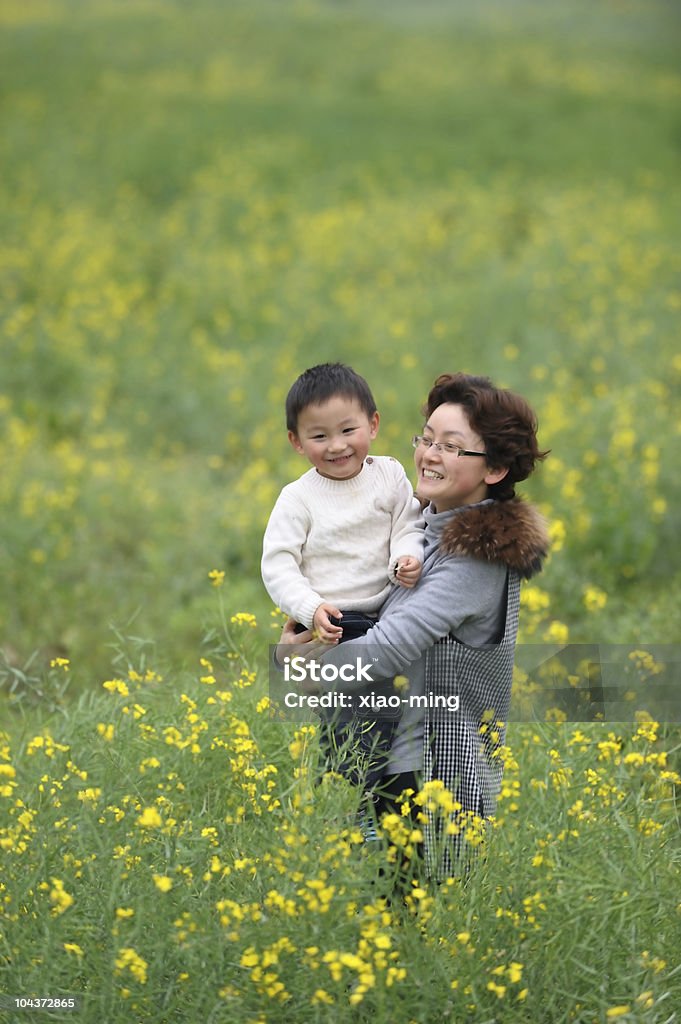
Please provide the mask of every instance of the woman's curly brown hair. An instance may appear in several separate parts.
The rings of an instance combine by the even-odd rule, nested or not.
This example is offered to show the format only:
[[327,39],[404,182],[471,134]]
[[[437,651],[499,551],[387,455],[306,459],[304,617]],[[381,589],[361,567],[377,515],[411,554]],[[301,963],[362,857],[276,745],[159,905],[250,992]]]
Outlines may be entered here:
[[536,462],[544,459],[550,450],[540,451],[537,441],[537,419],[532,409],[525,399],[510,391],[496,387],[489,378],[461,373],[443,375],[437,377],[422,412],[427,419],[438,406],[447,403],[459,404],[464,408],[471,426],[484,442],[488,465],[495,470],[505,468],[509,471],[502,480],[488,487],[489,496],[498,500],[507,500],[515,496],[515,484],[527,478],[533,472]]

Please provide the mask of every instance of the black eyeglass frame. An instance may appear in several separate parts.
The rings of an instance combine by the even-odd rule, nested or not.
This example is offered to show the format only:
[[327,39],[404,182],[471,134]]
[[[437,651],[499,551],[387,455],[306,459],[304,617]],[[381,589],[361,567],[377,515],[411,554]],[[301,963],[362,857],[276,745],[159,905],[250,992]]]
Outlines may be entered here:
[[427,450],[433,447],[437,448],[441,453],[453,455],[456,451],[456,457],[469,456],[486,457],[488,453],[463,449],[459,446],[448,442],[437,442],[428,438],[423,435],[414,435],[412,438],[412,444],[415,449],[422,445]]

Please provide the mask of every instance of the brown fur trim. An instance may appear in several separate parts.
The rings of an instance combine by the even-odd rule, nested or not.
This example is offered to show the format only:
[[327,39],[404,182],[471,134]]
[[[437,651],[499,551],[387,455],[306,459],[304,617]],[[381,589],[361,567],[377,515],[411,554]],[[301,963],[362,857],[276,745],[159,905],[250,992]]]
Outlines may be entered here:
[[442,549],[449,554],[464,555],[496,563],[501,563],[527,579],[539,571],[549,549],[549,540],[546,522],[535,508],[518,498],[465,508],[454,516],[444,529],[441,544]]

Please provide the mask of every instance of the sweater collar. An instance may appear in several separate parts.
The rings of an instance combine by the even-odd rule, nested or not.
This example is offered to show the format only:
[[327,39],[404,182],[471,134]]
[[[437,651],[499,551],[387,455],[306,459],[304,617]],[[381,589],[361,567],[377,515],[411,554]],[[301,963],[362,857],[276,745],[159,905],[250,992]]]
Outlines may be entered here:
[[446,526],[454,517],[463,513],[470,509],[479,507],[493,502],[492,498],[487,498],[477,503],[462,506],[437,513],[431,503],[423,508],[422,513],[427,527],[435,533],[441,535]]

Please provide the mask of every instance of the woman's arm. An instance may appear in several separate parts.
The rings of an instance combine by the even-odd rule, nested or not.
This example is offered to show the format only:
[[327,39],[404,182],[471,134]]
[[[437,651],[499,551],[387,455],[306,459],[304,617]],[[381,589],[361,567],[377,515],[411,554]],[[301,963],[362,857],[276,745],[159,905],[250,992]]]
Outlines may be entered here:
[[451,633],[464,632],[478,623],[479,643],[489,642],[497,627],[503,606],[506,575],[506,568],[466,557],[443,557],[430,566],[414,590],[400,592],[401,598],[390,597],[376,625],[363,637],[324,651],[323,660],[339,666],[356,660],[358,656],[371,664],[373,678],[385,678],[399,674],[439,640]]

